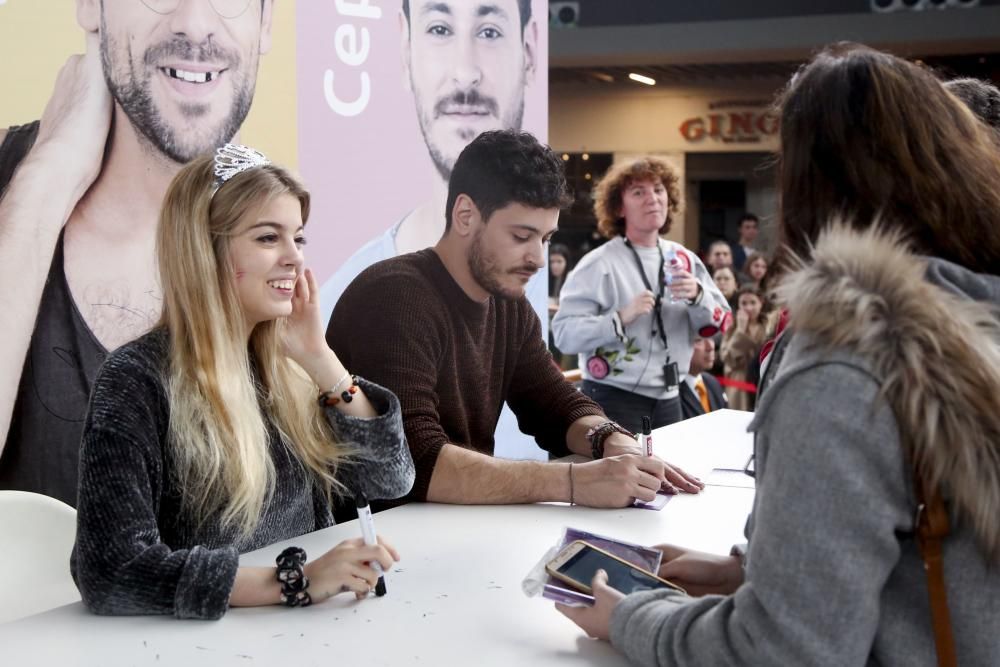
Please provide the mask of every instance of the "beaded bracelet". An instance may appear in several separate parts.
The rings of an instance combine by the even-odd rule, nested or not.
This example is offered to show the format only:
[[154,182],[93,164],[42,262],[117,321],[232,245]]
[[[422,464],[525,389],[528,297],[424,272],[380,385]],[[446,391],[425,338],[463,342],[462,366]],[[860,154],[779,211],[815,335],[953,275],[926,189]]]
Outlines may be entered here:
[[309,585],[309,579],[305,575],[303,566],[306,561],[306,553],[303,549],[296,547],[288,547],[280,553],[276,560],[277,567],[276,578],[281,584],[280,602],[288,607],[302,607],[311,605],[312,601],[310,594],[306,590]]
[[343,375],[333,386],[329,391],[334,394],[336,394],[340,388],[343,383],[351,379],[352,377],[349,371],[345,371]]
[[340,380],[332,390],[322,392],[319,397],[318,402],[321,407],[328,406],[335,406],[341,402],[350,403],[359,389],[358,384],[358,377],[354,375],[350,375],[351,385],[337,396],[336,389],[343,383],[344,379]]
[[592,456],[595,460],[603,457],[604,451],[604,443],[607,438],[614,433],[621,433],[631,438],[636,437],[631,432],[613,421],[608,420],[588,429],[586,436],[590,442],[592,451]]

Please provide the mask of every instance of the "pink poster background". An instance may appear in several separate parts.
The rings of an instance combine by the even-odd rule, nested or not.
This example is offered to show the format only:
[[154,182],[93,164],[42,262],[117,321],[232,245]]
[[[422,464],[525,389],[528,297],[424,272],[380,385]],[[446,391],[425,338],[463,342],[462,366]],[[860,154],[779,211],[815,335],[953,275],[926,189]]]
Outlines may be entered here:
[[[400,27],[401,0],[370,0],[364,8],[359,0],[323,0],[297,3],[297,77],[299,101],[299,160],[301,173],[314,199],[308,227],[308,260],[321,285],[355,250],[396,223],[417,205],[429,198],[437,175],[421,135],[412,95],[405,85],[402,65]],[[546,141],[548,132],[548,4],[542,0],[533,0],[532,14],[539,27],[535,76],[525,90],[523,129]],[[366,60],[358,65],[342,63],[334,45],[338,26],[353,24],[359,50],[362,44],[361,28],[369,30],[370,44]],[[339,115],[327,104],[323,80],[330,69],[338,99],[351,102],[361,94],[361,73],[368,73],[371,96],[365,109],[353,117]]]

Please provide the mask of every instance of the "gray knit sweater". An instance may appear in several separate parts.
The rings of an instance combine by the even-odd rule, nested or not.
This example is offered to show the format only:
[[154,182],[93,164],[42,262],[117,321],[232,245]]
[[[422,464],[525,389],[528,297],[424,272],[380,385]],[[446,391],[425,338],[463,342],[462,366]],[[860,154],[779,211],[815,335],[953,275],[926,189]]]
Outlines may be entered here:
[[[226,612],[238,565],[239,554],[332,525],[332,513],[323,492],[270,425],[271,454],[277,481],[273,497],[266,503],[255,531],[243,540],[232,530],[224,530],[216,515],[199,524],[182,507],[168,446],[169,408],[164,379],[169,349],[167,332],[158,329],[110,354],[95,382],[81,447],[77,535],[70,566],[86,607],[98,614],[171,614],[180,618],[218,619]],[[370,498],[396,498],[411,488],[415,471],[403,434],[400,406],[394,394],[379,386],[362,380],[360,385],[379,415],[371,419],[352,418],[330,407],[326,414],[341,440],[357,443],[360,450],[354,463],[340,467],[338,478],[351,492],[362,492]]]

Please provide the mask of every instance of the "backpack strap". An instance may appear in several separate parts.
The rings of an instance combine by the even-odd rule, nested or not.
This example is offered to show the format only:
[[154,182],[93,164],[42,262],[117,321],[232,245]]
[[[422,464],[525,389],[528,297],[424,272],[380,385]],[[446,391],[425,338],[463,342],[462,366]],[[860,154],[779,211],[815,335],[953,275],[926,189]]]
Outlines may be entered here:
[[938,491],[932,488],[924,478],[915,472],[914,479],[914,487],[918,503],[916,522],[916,534],[918,546],[923,559],[927,579],[933,629],[939,667],[953,667],[957,665],[954,640],[948,607],[943,567],[943,539],[950,533],[950,524],[946,509]]

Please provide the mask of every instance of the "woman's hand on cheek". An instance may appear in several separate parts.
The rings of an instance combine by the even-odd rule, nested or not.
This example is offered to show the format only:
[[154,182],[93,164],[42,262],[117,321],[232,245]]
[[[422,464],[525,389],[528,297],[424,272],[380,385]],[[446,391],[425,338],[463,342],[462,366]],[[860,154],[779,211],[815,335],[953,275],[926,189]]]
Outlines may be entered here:
[[286,319],[283,338],[286,354],[302,367],[308,367],[310,361],[328,349],[325,339],[324,324],[321,320],[319,300],[319,290],[315,277],[310,269],[306,269],[296,280],[292,302],[292,312]]

